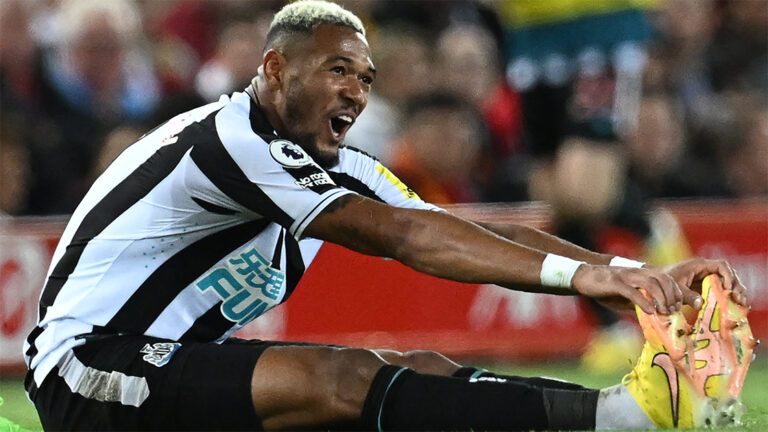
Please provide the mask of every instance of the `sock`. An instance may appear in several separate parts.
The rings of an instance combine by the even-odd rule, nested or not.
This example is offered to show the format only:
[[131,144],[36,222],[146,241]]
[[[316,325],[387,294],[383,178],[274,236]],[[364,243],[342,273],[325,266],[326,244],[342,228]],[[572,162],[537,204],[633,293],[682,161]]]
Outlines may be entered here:
[[618,383],[617,385],[600,390],[596,408],[595,421],[595,429],[600,430],[635,429],[656,429],[655,425],[640,407],[624,385]]
[[485,374],[489,374],[494,375],[485,369],[467,366],[464,366],[457,370],[452,376],[459,378],[476,378],[481,376]]
[[493,373],[481,368],[469,367],[462,367],[453,374],[454,377],[465,378],[499,378],[511,381],[521,382],[546,388],[573,390],[592,390],[577,384],[552,378],[540,377],[524,377],[508,375],[502,375]]
[[408,368],[391,365],[382,366],[374,377],[364,403],[361,418],[362,427],[366,430],[375,430],[379,431],[383,430],[381,424],[381,417],[384,400],[394,381],[402,374],[408,372],[412,372]]
[[583,389],[577,390],[554,388],[544,388],[543,392],[550,430],[590,430],[595,429],[595,421],[598,397],[600,392],[596,390]]
[[480,377],[472,379],[419,374],[407,369],[385,365],[374,379],[363,409],[362,427],[377,430],[503,430],[593,429],[595,408],[598,391],[547,389],[522,382]]

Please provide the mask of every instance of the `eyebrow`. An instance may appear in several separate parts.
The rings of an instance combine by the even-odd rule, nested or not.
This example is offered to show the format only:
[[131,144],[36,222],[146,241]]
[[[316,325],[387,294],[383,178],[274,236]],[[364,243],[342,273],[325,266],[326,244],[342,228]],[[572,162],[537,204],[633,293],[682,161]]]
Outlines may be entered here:
[[[348,57],[339,55],[333,58],[329,61],[334,62],[340,60],[350,64],[354,63],[352,59]],[[368,70],[375,78],[376,74],[376,70],[374,67],[370,66],[369,65]]]

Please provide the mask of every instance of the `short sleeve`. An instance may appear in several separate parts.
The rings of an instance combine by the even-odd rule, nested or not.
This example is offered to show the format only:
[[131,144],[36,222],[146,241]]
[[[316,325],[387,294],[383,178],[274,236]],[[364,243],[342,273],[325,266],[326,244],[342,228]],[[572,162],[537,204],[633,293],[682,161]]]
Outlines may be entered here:
[[269,141],[252,130],[249,118],[247,101],[234,101],[198,126],[185,129],[189,134],[195,134],[196,143],[191,152],[192,160],[211,183],[236,204],[282,225],[297,238],[301,237],[304,230],[323,209],[336,199],[353,192],[336,184],[327,173],[297,144],[276,137]]
[[442,211],[444,210],[430,203],[423,201],[416,192],[411,189],[377,159],[353,147],[343,147],[340,152],[340,164],[328,171],[336,183],[361,194],[397,207]]

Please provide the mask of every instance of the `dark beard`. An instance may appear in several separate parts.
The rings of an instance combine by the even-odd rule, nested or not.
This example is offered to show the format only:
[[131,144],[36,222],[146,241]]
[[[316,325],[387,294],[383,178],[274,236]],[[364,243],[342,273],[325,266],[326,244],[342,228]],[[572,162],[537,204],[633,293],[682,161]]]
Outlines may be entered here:
[[338,152],[331,154],[319,151],[317,144],[317,138],[316,134],[309,133],[303,134],[293,134],[289,131],[295,126],[299,126],[306,117],[304,111],[305,104],[302,103],[300,95],[302,94],[301,86],[296,79],[291,79],[288,88],[286,102],[286,118],[285,122],[288,130],[286,134],[285,138],[299,145],[318,165],[324,169],[329,169],[335,166],[339,163],[339,157]]
[[316,135],[312,134],[306,134],[302,135],[285,137],[297,144],[322,168],[327,170],[339,164],[339,156],[338,152],[331,154],[324,152],[320,152],[315,144],[316,142]]

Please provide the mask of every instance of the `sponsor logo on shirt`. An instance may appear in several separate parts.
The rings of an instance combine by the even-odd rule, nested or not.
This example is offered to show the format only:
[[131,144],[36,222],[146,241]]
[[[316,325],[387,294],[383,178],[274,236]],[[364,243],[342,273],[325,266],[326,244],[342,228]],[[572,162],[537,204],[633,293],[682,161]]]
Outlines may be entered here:
[[377,163],[375,167],[376,171],[380,173],[408,199],[413,199],[418,201],[422,201],[420,197],[413,190],[407,186],[387,168],[382,165],[381,163]]
[[302,177],[297,180],[296,184],[304,188],[311,189],[319,186],[326,185],[333,185],[335,184],[327,174],[326,172],[317,172],[319,173],[314,173],[308,176]]
[[298,168],[312,163],[312,160],[300,146],[289,141],[281,139],[270,141],[269,150],[271,155],[276,162],[287,168]]
[[220,309],[223,316],[227,319],[240,325],[244,325],[278,304],[285,294],[285,272],[271,267],[271,262],[261,255],[257,249],[251,248],[227,260],[225,265],[213,269],[202,277],[196,285],[202,291],[212,289],[222,301]]
[[157,367],[161,367],[168,363],[171,358],[181,345],[180,343],[167,343],[157,343],[151,344],[147,343],[140,351],[140,353],[144,353],[143,360]]

